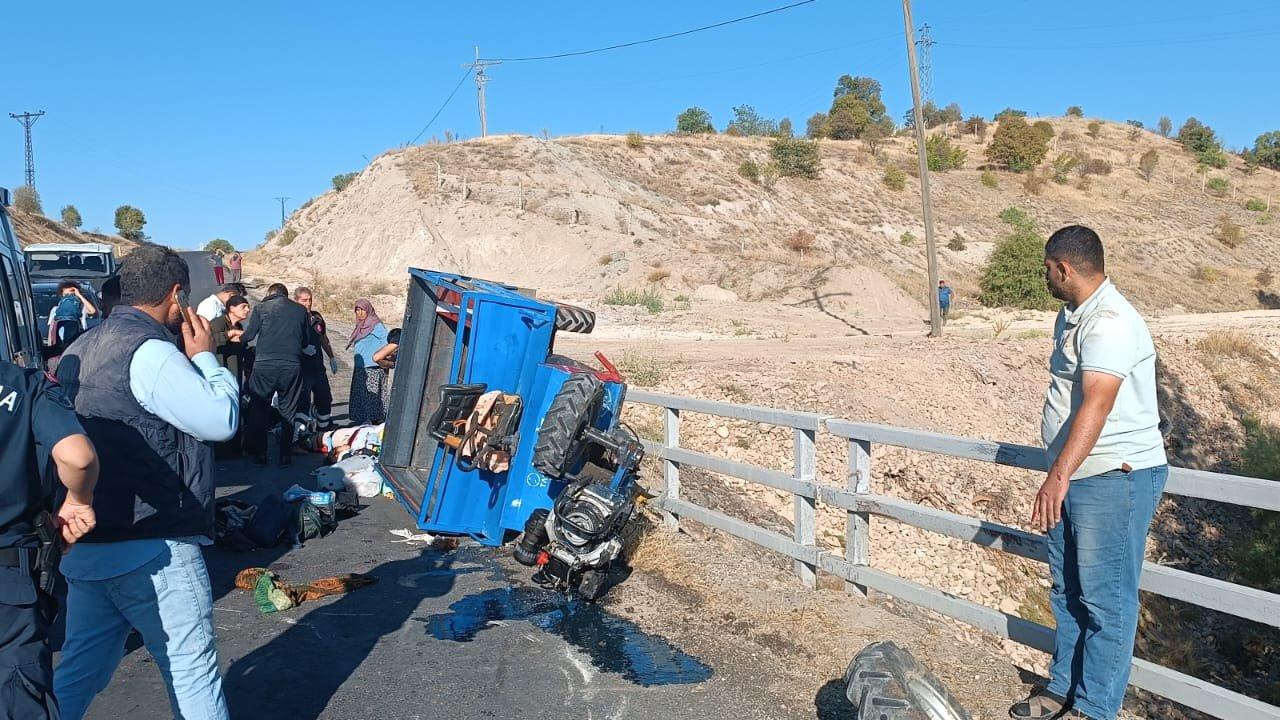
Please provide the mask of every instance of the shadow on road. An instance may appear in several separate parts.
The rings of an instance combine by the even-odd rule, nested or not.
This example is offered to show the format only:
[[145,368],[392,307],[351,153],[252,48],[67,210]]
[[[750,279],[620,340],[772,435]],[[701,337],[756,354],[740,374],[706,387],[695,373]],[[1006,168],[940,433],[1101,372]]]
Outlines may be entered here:
[[[369,572],[381,581],[373,586],[347,594],[298,618],[286,631],[231,664],[224,677],[224,687],[232,717],[314,718],[321,715],[341,686],[349,680],[382,638],[403,628],[423,598],[444,596],[451,591],[457,578],[452,566],[457,556],[427,549],[419,556],[387,562]],[[412,577],[415,592],[407,594],[397,581]]]

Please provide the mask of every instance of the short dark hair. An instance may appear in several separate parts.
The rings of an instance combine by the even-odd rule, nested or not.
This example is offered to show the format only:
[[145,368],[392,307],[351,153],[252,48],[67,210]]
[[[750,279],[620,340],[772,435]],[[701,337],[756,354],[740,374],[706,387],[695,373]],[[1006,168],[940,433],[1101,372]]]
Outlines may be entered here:
[[120,268],[121,303],[132,306],[158,306],[171,291],[175,284],[188,290],[190,286],[190,272],[187,264],[178,253],[169,248],[156,245],[146,245],[132,251]]
[[225,304],[228,309],[244,304],[248,304],[248,300],[242,295],[234,295],[228,299]]
[[64,290],[75,288],[79,288],[79,285],[76,281],[68,279],[63,279],[58,285],[56,292],[60,295]]
[[226,283],[221,286],[218,291],[220,293],[228,293],[232,295],[246,295],[245,287],[240,283]]
[[267,296],[273,296],[277,295],[288,296],[288,288],[282,283],[277,282],[270,285],[267,289]]
[[114,275],[103,283],[100,293],[104,302],[113,304],[119,301],[121,296],[121,284],[119,275]]
[[1099,236],[1094,230],[1082,225],[1071,225],[1062,228],[1053,233],[1048,240],[1045,247],[1046,257],[1064,261],[1079,270],[1091,273],[1105,273],[1104,249]]

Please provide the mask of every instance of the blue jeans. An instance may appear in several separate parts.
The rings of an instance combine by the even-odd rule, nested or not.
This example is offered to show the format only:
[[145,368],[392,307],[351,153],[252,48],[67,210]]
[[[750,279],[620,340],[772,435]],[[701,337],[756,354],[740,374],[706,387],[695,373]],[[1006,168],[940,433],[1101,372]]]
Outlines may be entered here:
[[1056,622],[1056,635],[1048,691],[1072,700],[1074,708],[1095,720],[1113,720],[1121,708],[1130,672],[1139,608],[1138,583],[1140,578],[1148,529],[1168,476],[1167,465],[1128,472],[1118,470],[1072,481],[1063,505],[1062,521],[1048,533],[1048,553],[1052,579],[1050,602]]
[[118,577],[94,581],[68,580],[66,635],[59,664],[55,670],[55,691],[65,720],[80,720],[95,696],[107,687],[122,657],[130,627],[137,629],[165,680],[174,717],[186,720],[226,720],[228,715],[217,664],[211,590],[207,571],[200,548],[192,543],[169,543],[168,549],[139,568]]

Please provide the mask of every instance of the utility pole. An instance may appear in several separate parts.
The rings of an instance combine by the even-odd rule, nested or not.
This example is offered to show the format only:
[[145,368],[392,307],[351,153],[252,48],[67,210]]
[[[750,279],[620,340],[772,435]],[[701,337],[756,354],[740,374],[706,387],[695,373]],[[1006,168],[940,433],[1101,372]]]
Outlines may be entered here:
[[10,117],[18,121],[23,125],[25,138],[25,184],[34,189],[35,171],[31,129],[38,118],[44,115],[45,111],[41,110],[35,113],[28,112],[21,114],[10,113]]
[[288,196],[282,196],[274,198],[280,202],[281,210],[281,217],[280,226],[282,230],[286,222],[286,208],[285,204],[287,200],[292,199]]
[[933,100],[933,89],[931,55],[931,47],[935,44],[932,39],[930,26],[926,23],[920,29],[920,38],[915,42],[919,47],[919,69],[923,99],[927,102]]
[[928,289],[927,294],[930,313],[930,337],[940,337],[942,333],[941,315],[937,290],[938,280],[938,271],[931,202],[926,144],[926,133],[915,48],[910,0],[903,0],[903,6],[909,70],[913,98],[914,128],[917,142],[927,259]]
[[475,59],[472,63],[463,65],[464,69],[468,67],[474,70],[477,92],[477,96],[481,133],[481,137],[487,136],[487,121],[485,87],[489,79],[485,71],[486,67],[501,64],[501,60],[481,60],[477,45],[475,49]]

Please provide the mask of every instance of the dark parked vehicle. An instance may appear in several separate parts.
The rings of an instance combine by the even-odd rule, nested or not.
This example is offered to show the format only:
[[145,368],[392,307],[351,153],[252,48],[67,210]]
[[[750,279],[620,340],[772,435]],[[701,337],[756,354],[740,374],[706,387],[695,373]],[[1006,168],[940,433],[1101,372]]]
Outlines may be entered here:
[[0,360],[5,360],[25,367],[38,367],[41,363],[40,343],[30,291],[30,284],[22,253],[8,217],[9,193],[8,189],[0,188],[0,336]]

